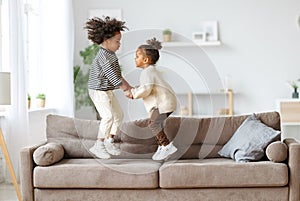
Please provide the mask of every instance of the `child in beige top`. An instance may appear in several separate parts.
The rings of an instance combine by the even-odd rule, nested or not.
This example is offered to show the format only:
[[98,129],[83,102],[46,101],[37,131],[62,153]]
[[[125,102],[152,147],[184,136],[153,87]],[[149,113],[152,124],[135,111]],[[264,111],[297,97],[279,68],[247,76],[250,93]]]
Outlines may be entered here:
[[153,160],[165,160],[178,150],[173,144],[173,142],[170,142],[167,136],[164,131],[164,121],[168,118],[170,114],[176,110],[177,101],[173,91],[171,87],[161,76],[157,70],[155,65],[159,58],[159,49],[161,49],[161,43],[154,38],[147,41],[148,44],[143,45],[139,46],[136,52],[136,56],[135,60],[137,68],[142,68],[143,70],[140,77],[140,86],[131,89],[132,97],[133,99],[143,98],[144,104],[149,115],[150,120],[148,126],[151,130],[153,134],[156,138],[158,145],[158,149],[152,157]]

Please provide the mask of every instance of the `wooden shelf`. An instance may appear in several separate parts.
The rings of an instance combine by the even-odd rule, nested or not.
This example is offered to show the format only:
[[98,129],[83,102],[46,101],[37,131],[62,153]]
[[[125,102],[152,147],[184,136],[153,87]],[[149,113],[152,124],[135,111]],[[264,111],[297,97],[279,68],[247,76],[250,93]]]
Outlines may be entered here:
[[189,116],[175,115],[171,114],[172,117],[177,117],[192,118],[199,118],[203,119],[207,118],[222,117],[230,117],[233,115],[209,115],[195,114],[191,115],[193,116]]
[[[227,95],[228,93],[229,92],[221,91],[216,91],[212,92],[194,92],[191,94],[196,95],[206,96],[217,95]],[[188,93],[189,92],[185,93],[181,92],[179,93],[175,93],[178,95],[187,95]],[[237,94],[237,92],[230,91],[234,94]]]
[[210,41],[198,43],[199,42],[177,42],[173,41],[175,42],[165,42],[161,45],[164,47],[189,47],[206,46],[217,46],[221,45],[221,42],[219,41]]
[[187,95],[188,97],[188,116],[204,116],[202,115],[193,114],[193,96],[198,95],[203,95],[207,96],[214,95],[226,95],[227,97],[227,101],[228,107],[222,109],[225,109],[224,114],[220,114],[217,116],[232,116],[233,114],[233,91],[231,90],[227,90],[229,91],[220,92],[204,93],[206,92],[194,93],[190,92],[185,94],[179,93],[179,95]]

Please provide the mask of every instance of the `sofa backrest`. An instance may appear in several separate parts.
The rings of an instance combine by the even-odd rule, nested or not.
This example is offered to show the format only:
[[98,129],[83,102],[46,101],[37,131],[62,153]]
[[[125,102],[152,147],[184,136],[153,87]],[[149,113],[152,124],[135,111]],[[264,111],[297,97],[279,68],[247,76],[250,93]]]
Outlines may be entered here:
[[97,137],[98,130],[100,122],[95,120],[88,120],[72,118],[63,116],[50,114],[46,119],[46,132],[47,142],[55,142],[63,145],[65,152],[65,157],[71,158],[76,157],[74,158],[87,157],[92,157],[88,150],[94,143]]
[[[237,116],[230,116],[206,118],[175,117],[168,118],[165,125],[165,132],[171,141],[173,140],[178,149],[174,158],[188,159],[203,158],[211,158],[220,157],[218,152],[231,137],[238,128],[249,115],[239,115]],[[122,125],[122,133],[121,137],[123,142],[122,147],[124,152],[130,153],[134,156],[138,155],[142,153],[145,155],[149,152],[151,157],[157,147],[156,142],[152,135],[151,131],[146,127],[148,119],[131,122],[127,122]],[[257,118],[261,120],[261,122],[271,127],[276,130],[280,130],[280,117],[278,112],[268,112],[256,114]],[[143,152],[135,152],[138,150]]]
[[[240,115],[238,116],[215,117],[209,118],[172,117],[168,118],[165,124],[165,132],[171,141],[173,140],[178,149],[175,158],[189,159],[200,158],[209,158],[220,157],[217,153],[230,138],[237,129],[249,115]],[[57,142],[64,146],[66,157],[92,157],[88,150],[94,143],[97,137],[98,130],[100,121],[92,120],[85,120],[54,115],[47,115],[47,140],[50,142]],[[150,130],[147,127],[148,123],[147,119],[128,122],[124,122],[121,127],[120,137],[122,141],[121,145],[122,153],[118,158],[151,158],[157,147],[156,141]],[[263,123],[277,130],[280,130],[280,115],[276,112],[268,112],[256,114],[257,118]]]

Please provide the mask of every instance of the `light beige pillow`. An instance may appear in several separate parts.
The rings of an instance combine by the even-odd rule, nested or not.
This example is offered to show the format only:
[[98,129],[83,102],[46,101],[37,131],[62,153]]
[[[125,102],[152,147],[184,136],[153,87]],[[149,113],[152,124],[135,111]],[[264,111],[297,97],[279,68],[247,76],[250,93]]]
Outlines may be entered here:
[[46,144],[41,146],[34,151],[33,155],[33,159],[36,164],[40,166],[46,166],[51,165],[61,160],[64,156],[64,149],[62,145],[57,143],[48,143]]
[[286,144],[280,141],[275,141],[268,145],[266,150],[266,154],[269,160],[275,162],[282,162],[287,159],[288,149]]

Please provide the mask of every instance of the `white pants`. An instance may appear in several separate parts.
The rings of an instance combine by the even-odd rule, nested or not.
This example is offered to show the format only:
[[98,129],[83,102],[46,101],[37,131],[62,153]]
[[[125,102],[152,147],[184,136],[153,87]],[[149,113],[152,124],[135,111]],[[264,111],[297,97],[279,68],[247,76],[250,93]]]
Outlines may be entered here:
[[106,91],[102,91],[89,89],[89,95],[91,98],[101,118],[101,120],[98,133],[98,138],[107,138],[109,134],[116,135],[118,134],[120,125],[121,125],[123,118],[123,113],[121,108],[112,90]]

